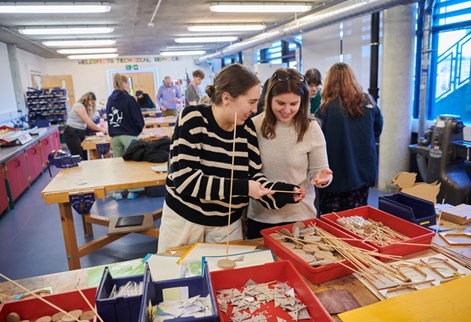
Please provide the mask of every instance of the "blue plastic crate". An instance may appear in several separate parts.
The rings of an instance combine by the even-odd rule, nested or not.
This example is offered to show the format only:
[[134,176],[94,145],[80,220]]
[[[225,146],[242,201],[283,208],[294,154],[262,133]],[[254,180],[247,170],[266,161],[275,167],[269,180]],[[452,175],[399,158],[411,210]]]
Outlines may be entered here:
[[150,271],[146,263],[146,271],[144,275],[145,283],[139,318],[139,322],[148,322],[147,308],[150,300],[153,306],[157,305],[163,301],[163,290],[169,288],[184,287],[188,287],[188,293],[190,298],[199,295],[203,297],[210,295],[212,310],[213,314],[210,316],[201,317],[197,318],[191,317],[178,318],[169,320],[169,321],[182,322],[190,321],[205,322],[218,322],[219,320],[218,310],[209,275],[206,264],[203,276],[199,276],[176,279],[152,282]]
[[[102,278],[98,287],[95,300],[98,313],[106,322],[124,322],[137,321],[139,315],[142,298],[142,295],[109,298],[114,284],[118,287],[124,286],[128,281],[137,282],[144,282],[144,275],[137,275],[129,277],[113,278],[110,273],[108,267],[105,267]],[[143,287],[145,288],[145,283],[143,283]]]
[[421,226],[427,227],[436,224],[436,216],[434,204],[432,202],[403,193],[397,193],[395,194],[379,197],[378,207],[381,210]]

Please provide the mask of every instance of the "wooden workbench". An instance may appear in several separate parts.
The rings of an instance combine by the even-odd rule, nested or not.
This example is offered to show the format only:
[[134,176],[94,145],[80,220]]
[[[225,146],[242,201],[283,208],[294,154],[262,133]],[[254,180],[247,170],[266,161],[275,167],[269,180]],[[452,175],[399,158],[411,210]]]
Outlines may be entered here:
[[151,127],[165,127],[172,126],[176,125],[177,117],[173,116],[167,116],[165,117],[148,117],[144,119],[146,128]]
[[[66,272],[24,279],[17,281],[22,285],[31,290],[52,286],[55,293],[63,292],[75,289],[75,283],[80,280],[80,287],[82,288],[94,286],[86,283],[88,276],[87,269],[81,269]],[[328,290],[347,290],[354,296],[361,306],[364,306],[378,302],[378,298],[371,293],[359,280],[352,275],[349,275],[315,285],[305,278],[305,280],[309,287],[316,293]],[[11,301],[14,295],[25,292],[7,282],[0,283],[0,284],[0,301]],[[191,246],[185,246],[177,247],[167,250],[164,254],[179,257],[183,255]],[[254,245],[260,248],[264,248],[263,239],[254,239],[256,240],[233,241],[232,244]],[[404,257],[406,259],[434,255],[438,253],[432,249],[414,253]],[[449,247],[459,253],[468,247],[459,246]],[[334,320],[339,321],[337,316],[333,315]]]
[[[112,191],[161,185],[165,184],[166,173],[156,173],[150,167],[160,164],[145,162],[125,161],[121,158],[112,158],[80,162],[78,167],[62,169],[58,173],[46,187],[41,194],[47,204],[58,204],[59,208],[66,251],[69,269],[80,269],[80,257],[98,249],[126,235],[126,233],[120,234],[106,235],[95,239],[79,247],[77,242],[71,204],[68,197],[72,194],[88,193],[92,192],[96,198],[106,198],[106,193]],[[102,216],[86,214],[82,216],[84,233],[87,237],[93,235],[92,224],[108,226],[110,219]],[[158,238],[158,228],[153,228],[140,233]],[[154,219],[158,218],[161,214],[160,210],[153,214]]]
[[[107,136],[91,135],[93,136],[87,136],[81,144],[82,148],[87,151],[89,160],[100,159],[101,157],[96,148],[97,144],[103,144],[107,143],[110,144],[110,151],[111,149],[111,137]],[[143,141],[155,141],[160,139],[166,136],[170,138],[173,136],[174,127],[167,126],[169,127],[160,127],[144,128],[142,132],[139,136],[139,139]],[[104,157],[108,157],[111,155],[109,153]]]

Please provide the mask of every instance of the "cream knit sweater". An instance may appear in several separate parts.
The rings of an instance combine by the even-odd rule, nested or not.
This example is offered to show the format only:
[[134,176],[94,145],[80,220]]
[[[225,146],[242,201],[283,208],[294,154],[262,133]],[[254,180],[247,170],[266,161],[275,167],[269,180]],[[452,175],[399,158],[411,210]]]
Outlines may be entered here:
[[258,202],[251,199],[248,210],[248,218],[259,222],[273,224],[298,221],[314,218],[317,212],[314,206],[315,192],[314,187],[309,183],[320,169],[329,167],[324,136],[320,127],[316,121],[311,122],[308,130],[304,136],[303,141],[297,143],[297,136],[294,126],[289,126],[278,122],[276,128],[276,137],[273,139],[264,138],[261,134],[260,128],[265,114],[262,113],[252,119],[256,127],[262,162],[262,172],[269,180],[276,181],[282,181],[300,186],[306,188],[306,197],[298,203],[288,204],[280,209],[266,209]]

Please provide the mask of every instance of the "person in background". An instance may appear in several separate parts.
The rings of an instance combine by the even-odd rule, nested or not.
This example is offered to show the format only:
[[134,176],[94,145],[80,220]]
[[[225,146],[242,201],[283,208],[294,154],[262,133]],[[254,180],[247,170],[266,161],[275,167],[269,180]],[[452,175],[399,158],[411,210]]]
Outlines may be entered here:
[[[212,106],[204,105],[189,106],[182,110],[178,118],[170,150],[169,169],[166,182],[166,192],[158,244],[158,252],[164,251],[168,248],[200,242],[209,242],[216,243],[231,240],[242,239],[241,215],[249,202],[249,197],[259,200],[264,206],[271,208],[280,208],[287,204],[300,201],[304,196],[304,190],[294,185],[280,182],[269,182],[261,172],[261,165],[255,128],[249,116],[256,111],[256,106],[260,96],[259,78],[246,67],[239,64],[232,64],[219,72],[212,85],[206,86],[206,92],[211,98]],[[294,191],[295,193],[278,193],[270,190]],[[230,225],[228,228],[228,210],[231,208]],[[236,130],[235,151],[233,153],[234,131]],[[232,183],[231,178],[232,168],[234,169]]]
[[309,87],[310,97],[310,114],[313,116],[320,106],[321,100],[321,84],[322,86],[321,74],[318,69],[313,68],[308,70],[305,74],[306,81]]
[[77,155],[81,156],[83,160],[87,160],[87,154],[82,148],[81,144],[85,137],[87,128],[93,131],[107,134],[107,130],[94,123],[92,120],[95,116],[96,112],[96,95],[92,92],[87,92],[81,97],[77,103],[72,106],[68,113],[68,117],[64,131],[64,139],[69,151],[73,155]]
[[195,70],[192,74],[193,78],[189,85],[188,86],[185,92],[185,100],[186,106],[192,105],[196,105],[200,103],[200,100],[203,95],[199,87],[201,85],[202,81],[205,77],[205,75],[203,71],[198,69],[199,70]]
[[[144,120],[139,106],[136,100],[129,93],[129,82],[126,76],[116,73],[113,78],[114,90],[109,97],[106,104],[106,111],[108,126],[108,131],[111,138],[111,144],[113,152],[113,157],[121,157],[128,147],[132,140],[138,140],[138,136],[142,131],[144,127]],[[116,199],[122,199],[122,192],[115,192],[112,196]],[[133,192],[129,192],[127,198],[132,199],[136,198],[137,194]]]
[[135,96],[139,105],[141,109],[153,109],[156,107],[154,103],[150,97],[147,93],[143,93],[143,91],[138,90],[137,92],[136,90]]
[[314,118],[309,115],[309,90],[304,76],[294,69],[290,68],[279,68],[271,77],[267,87],[265,102],[265,111],[253,118],[257,133],[262,164],[262,172],[270,178],[281,181],[290,182],[306,190],[306,197],[298,203],[289,204],[280,209],[266,209],[251,199],[247,213],[248,217],[248,239],[261,237],[260,230],[289,223],[315,218],[318,213],[314,207],[315,191],[314,187],[323,188],[329,185],[332,180],[332,172],[329,168],[325,140],[321,128]]
[[363,92],[350,66],[344,63],[335,63],[327,73],[322,91],[322,103],[316,115],[321,121],[321,126],[326,140],[329,163],[335,175],[331,184],[320,192],[320,207],[322,214],[344,210],[366,205],[368,200],[369,186],[374,185],[377,175],[377,160],[376,141],[382,132],[383,122],[381,111],[370,96]]
[[177,116],[178,112],[178,106],[182,97],[179,87],[174,84],[170,76],[164,76],[164,84],[159,88],[157,96],[157,102],[162,112],[162,116]]

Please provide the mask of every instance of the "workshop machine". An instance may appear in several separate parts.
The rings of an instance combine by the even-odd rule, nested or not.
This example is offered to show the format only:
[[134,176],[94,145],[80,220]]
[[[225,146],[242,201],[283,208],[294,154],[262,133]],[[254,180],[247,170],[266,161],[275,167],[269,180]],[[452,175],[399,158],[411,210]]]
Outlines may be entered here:
[[416,154],[417,163],[420,175],[426,183],[431,183],[437,181],[442,185],[437,199],[439,203],[444,199],[445,203],[456,205],[471,202],[471,177],[467,174],[471,172],[471,163],[470,154],[471,142],[463,141],[463,130],[464,126],[460,116],[454,115],[444,114],[438,116],[433,127],[428,132],[425,139],[420,140],[418,144],[409,145],[409,149],[412,154]]

